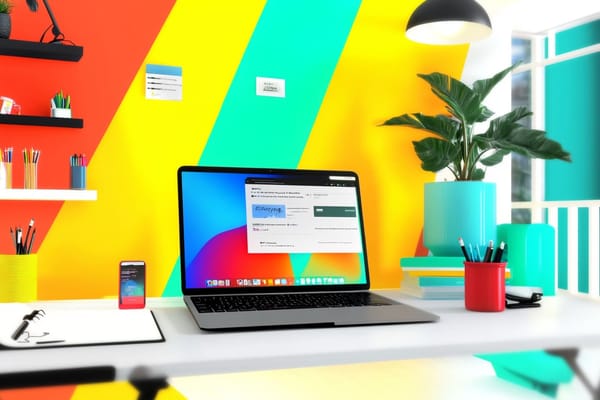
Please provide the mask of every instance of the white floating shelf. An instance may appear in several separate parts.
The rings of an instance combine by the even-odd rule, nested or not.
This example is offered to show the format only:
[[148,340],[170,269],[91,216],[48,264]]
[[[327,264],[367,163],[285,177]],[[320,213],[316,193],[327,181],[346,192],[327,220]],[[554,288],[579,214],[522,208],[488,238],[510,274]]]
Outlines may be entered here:
[[0,200],[25,200],[48,201],[93,201],[97,200],[97,190],[80,190],[58,189],[0,189]]

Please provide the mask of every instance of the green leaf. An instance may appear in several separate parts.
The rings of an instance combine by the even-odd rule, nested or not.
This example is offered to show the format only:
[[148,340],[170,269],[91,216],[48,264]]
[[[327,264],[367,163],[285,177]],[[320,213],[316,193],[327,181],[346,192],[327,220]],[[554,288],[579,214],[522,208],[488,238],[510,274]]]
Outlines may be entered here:
[[499,72],[492,77],[487,79],[478,80],[473,83],[473,87],[474,91],[478,93],[482,101],[483,101],[495,86],[502,80],[513,70],[521,63],[517,63]]
[[429,83],[433,93],[447,104],[447,108],[450,113],[460,120],[468,124],[472,124],[476,122],[482,122],[486,120],[492,115],[491,111],[481,104],[482,100],[479,94],[462,82],[442,73],[433,73],[431,74],[418,74],[418,76]]
[[418,129],[424,130],[439,136],[447,140],[452,141],[456,140],[460,129],[460,123],[453,119],[443,115],[433,116],[429,116],[418,113],[414,114],[404,114],[387,120],[381,125],[403,125]]
[[484,176],[485,176],[485,172],[484,170],[479,168],[475,168],[472,172],[471,174],[466,180],[478,181],[483,180]]
[[506,150],[498,150],[489,156],[480,158],[480,161],[482,164],[488,167],[496,165],[500,163],[506,155],[510,154],[510,151]]
[[423,170],[434,172],[440,171],[457,160],[460,160],[460,147],[441,139],[430,137],[417,141],[413,141],[413,145],[416,153],[422,162],[421,166]]
[[547,138],[545,131],[532,129],[526,127],[516,122],[530,115],[530,111],[523,107],[519,107],[508,113],[491,121],[487,131],[484,135],[478,135],[473,140],[488,148],[494,148],[506,151],[513,151],[524,155],[530,158],[553,159],[559,159],[565,161],[571,161],[570,154],[564,150],[559,143],[551,139]]

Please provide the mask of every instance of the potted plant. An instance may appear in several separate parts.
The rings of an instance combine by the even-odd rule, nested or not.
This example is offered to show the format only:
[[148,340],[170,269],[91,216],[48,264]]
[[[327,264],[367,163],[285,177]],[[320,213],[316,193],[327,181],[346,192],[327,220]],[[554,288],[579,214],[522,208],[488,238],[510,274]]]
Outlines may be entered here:
[[495,205],[495,184],[482,181],[485,175],[485,168],[499,164],[505,156],[513,152],[532,158],[570,160],[570,154],[557,142],[546,137],[546,132],[524,126],[521,121],[533,113],[524,107],[518,107],[506,114],[491,119],[481,133],[475,133],[476,124],[487,122],[495,114],[482,103],[494,87],[519,64],[515,64],[501,71],[490,78],[475,81],[471,87],[466,84],[443,73],[417,74],[430,85],[433,93],[445,103],[448,115],[429,116],[418,113],[405,114],[388,119],[382,125],[389,126],[393,125],[406,126],[433,134],[412,144],[424,170],[434,172],[449,169],[456,182],[438,182],[425,184],[425,208],[424,243],[434,255],[461,255],[457,242],[459,236],[476,245],[484,245],[496,238]]
[[8,39],[10,37],[11,29],[11,19],[10,14],[12,10],[13,5],[11,0],[0,0],[0,38],[4,39]]

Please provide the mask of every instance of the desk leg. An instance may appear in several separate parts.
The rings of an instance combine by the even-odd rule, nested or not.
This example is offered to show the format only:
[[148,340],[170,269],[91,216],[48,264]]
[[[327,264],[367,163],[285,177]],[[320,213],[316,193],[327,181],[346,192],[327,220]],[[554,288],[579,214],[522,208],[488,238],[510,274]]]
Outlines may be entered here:
[[569,348],[565,349],[560,349],[546,350],[547,353],[561,357],[564,359],[589,392],[590,392],[592,400],[600,400],[600,383],[594,388],[591,382],[583,372],[577,363],[576,360],[579,350],[575,348]]
[[137,389],[139,393],[138,400],[150,400],[155,399],[159,390],[169,387],[166,376],[154,374],[148,369],[144,367],[136,367],[133,371],[129,378],[129,382]]
[[161,378],[143,379],[133,379],[129,382],[137,389],[139,393],[138,400],[152,400],[156,398],[157,394],[160,390],[168,387],[169,385],[165,377]]

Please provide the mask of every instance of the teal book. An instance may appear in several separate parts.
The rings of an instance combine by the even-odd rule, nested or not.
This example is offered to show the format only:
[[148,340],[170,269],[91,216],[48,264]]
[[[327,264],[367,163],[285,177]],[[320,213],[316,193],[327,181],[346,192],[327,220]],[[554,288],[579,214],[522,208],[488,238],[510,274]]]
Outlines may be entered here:
[[400,264],[402,267],[425,268],[464,268],[464,257],[440,256],[424,256],[422,257],[404,257],[400,259]]
[[416,278],[416,282],[420,287],[429,286],[464,286],[464,277],[452,276],[418,276]]

